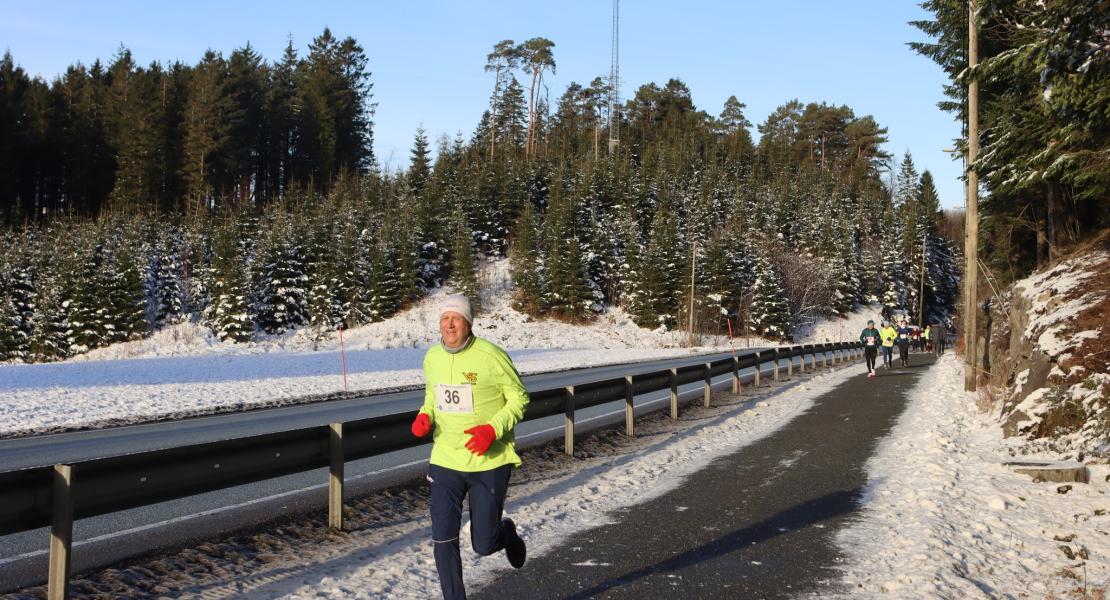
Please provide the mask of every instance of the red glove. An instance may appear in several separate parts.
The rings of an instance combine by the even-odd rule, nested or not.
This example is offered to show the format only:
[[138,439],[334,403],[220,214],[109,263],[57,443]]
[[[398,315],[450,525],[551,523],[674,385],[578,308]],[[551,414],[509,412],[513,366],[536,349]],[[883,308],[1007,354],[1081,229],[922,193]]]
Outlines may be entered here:
[[473,427],[463,432],[471,435],[470,440],[465,444],[466,448],[475,454],[481,456],[485,454],[496,438],[496,433],[492,426],[487,424]]
[[430,418],[426,413],[420,412],[412,423],[411,428],[412,433],[415,437],[420,438],[425,437],[432,430],[432,424]]

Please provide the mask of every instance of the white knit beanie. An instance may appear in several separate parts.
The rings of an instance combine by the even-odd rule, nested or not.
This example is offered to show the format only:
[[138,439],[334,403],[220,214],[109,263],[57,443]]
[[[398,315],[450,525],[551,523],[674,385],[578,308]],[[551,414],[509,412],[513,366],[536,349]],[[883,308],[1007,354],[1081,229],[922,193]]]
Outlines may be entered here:
[[463,295],[453,295],[445,298],[439,305],[439,314],[441,318],[445,312],[454,312],[463,316],[469,324],[473,324],[473,319],[471,305],[469,299]]

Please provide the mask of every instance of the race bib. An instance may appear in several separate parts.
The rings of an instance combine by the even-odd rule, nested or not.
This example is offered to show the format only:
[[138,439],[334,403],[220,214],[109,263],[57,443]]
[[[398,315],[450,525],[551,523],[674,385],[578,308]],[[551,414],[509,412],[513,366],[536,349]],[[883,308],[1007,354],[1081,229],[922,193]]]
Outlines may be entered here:
[[867,336],[866,339],[866,345],[871,346],[875,345],[875,338],[872,336]]
[[907,334],[900,334],[900,337],[903,339],[907,339]]
[[470,414],[474,412],[473,395],[473,386],[466,384],[457,385],[441,384],[437,384],[435,392],[437,403],[437,410],[446,413],[459,413]]

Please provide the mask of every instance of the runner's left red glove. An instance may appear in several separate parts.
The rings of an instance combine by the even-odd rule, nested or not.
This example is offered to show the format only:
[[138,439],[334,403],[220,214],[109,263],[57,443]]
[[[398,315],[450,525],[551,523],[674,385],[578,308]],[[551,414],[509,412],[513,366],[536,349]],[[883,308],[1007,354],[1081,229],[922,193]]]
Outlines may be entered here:
[[475,454],[481,456],[485,454],[496,438],[496,433],[492,426],[487,424],[473,427],[463,432],[471,435],[470,440],[466,442],[465,447]]

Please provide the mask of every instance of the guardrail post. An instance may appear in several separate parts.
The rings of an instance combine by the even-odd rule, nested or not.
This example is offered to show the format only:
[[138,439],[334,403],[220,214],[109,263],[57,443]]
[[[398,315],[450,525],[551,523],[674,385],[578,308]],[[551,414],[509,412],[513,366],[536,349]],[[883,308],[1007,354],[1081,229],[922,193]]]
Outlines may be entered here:
[[574,451],[574,428],[575,398],[574,385],[566,386],[565,411],[565,455],[573,457]]
[[329,496],[328,501],[328,527],[341,532],[343,528],[343,505],[344,471],[345,458],[343,446],[343,422],[329,424],[329,459],[330,465],[328,481]]
[[828,368],[828,346],[824,346],[821,355],[821,364],[822,368]]
[[761,352],[756,350],[755,355],[755,369],[753,382],[755,387],[759,387],[761,384]]
[[670,397],[671,419],[677,421],[679,417],[677,372],[677,368],[670,368]]
[[49,550],[47,600],[64,600],[69,598],[68,578],[71,560],[72,544],[73,511],[72,490],[72,465],[60,464],[54,466],[53,484],[52,523]]
[[732,388],[732,392],[738,395],[742,395],[742,385],[739,372],[739,358],[734,356],[733,359],[733,366],[732,371],[733,377]]
[[791,379],[793,376],[793,347],[788,351],[787,362],[787,380]]
[[811,372],[817,372],[817,353],[815,348],[811,354]]
[[706,408],[711,406],[712,385],[711,381],[712,377],[711,367],[711,363],[705,363],[704,366],[705,370],[704,379],[703,404]]
[[633,376],[629,375],[625,377],[625,409],[626,435],[629,437],[635,437],[634,420],[634,406],[633,383]]
[[779,354],[777,348],[774,352],[773,365],[774,365],[773,374],[773,381],[780,381],[780,375]]

